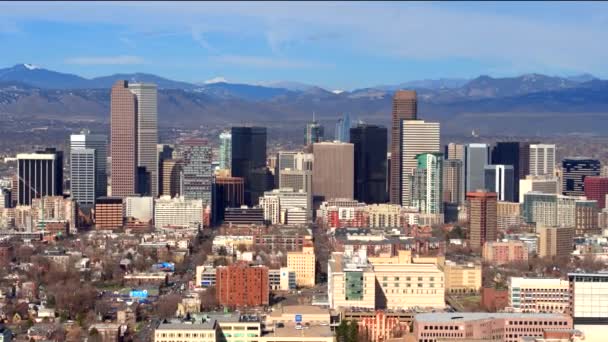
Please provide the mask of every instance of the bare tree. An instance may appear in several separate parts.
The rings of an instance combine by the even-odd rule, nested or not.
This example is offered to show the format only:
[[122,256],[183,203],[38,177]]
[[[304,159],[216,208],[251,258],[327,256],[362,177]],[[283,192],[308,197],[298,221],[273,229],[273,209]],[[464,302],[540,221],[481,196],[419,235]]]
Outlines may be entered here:
[[160,298],[157,303],[157,309],[156,311],[159,317],[163,319],[171,317],[175,315],[177,308],[178,303],[181,301],[181,296],[174,294],[170,294]]

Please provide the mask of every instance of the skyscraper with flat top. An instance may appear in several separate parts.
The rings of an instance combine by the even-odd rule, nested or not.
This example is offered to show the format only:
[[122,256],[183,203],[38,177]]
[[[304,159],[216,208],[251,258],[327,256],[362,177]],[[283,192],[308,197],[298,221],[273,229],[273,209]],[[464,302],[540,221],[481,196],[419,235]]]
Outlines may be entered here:
[[129,89],[137,98],[136,104],[137,122],[137,158],[138,167],[144,168],[149,181],[149,189],[145,189],[144,195],[158,196],[158,155],[156,146],[158,141],[157,114],[157,85],[148,83],[134,83],[129,85]]
[[46,150],[33,153],[17,154],[17,170],[18,180],[17,203],[20,205],[31,205],[32,199],[47,196],[59,196],[63,194],[63,152],[55,150],[54,148],[47,148]]
[[493,192],[488,192],[483,190],[467,193],[467,212],[469,224],[470,240],[470,247],[476,249],[481,248],[485,242],[491,242],[496,240],[497,236],[497,194]]
[[111,167],[112,195],[124,197],[136,194],[137,178],[137,145],[138,141],[136,133],[137,127],[137,116],[136,112],[137,108],[137,97],[129,89],[128,81],[117,81],[113,86],[111,92],[111,154],[112,160]]
[[178,146],[178,150],[182,161],[182,188],[181,194],[188,200],[192,199],[203,200],[203,206],[211,205],[212,197],[212,188],[214,176],[211,164],[212,156],[211,148],[204,139],[188,139]]
[[313,143],[313,157],[314,161],[313,166],[312,189],[314,196],[326,200],[338,198],[345,198],[352,199],[354,194],[354,145],[349,143],[331,142]]
[[554,175],[555,166],[556,150],[556,144],[530,144],[530,156],[529,165],[530,175],[536,176],[545,175]]
[[585,196],[585,178],[591,176],[600,176],[601,165],[599,160],[582,157],[577,157],[575,158],[567,158],[562,161],[562,191],[564,195],[571,196]]
[[78,134],[72,134],[70,137],[70,166],[71,194],[74,200],[81,206],[92,207],[96,198],[106,196],[107,194],[107,176],[106,172],[107,156],[107,138],[105,135],[93,134],[86,130]]
[[474,191],[478,189],[483,189],[485,185],[484,175],[485,171],[485,166],[490,164],[489,159],[489,146],[486,144],[473,143],[466,145],[465,151],[465,160],[464,164],[465,170],[465,191],[467,192]]
[[250,206],[258,203],[259,197],[263,195],[264,191],[270,190],[273,184],[268,184],[266,169],[266,142],[267,136],[265,127],[232,127],[231,134],[232,138],[231,151],[231,173],[233,177],[240,177],[244,178],[245,186],[244,192],[245,200],[245,204]]
[[413,120],[417,119],[417,96],[415,91],[403,90],[395,93],[393,100],[391,135],[391,149],[390,190],[389,188],[390,202],[394,204],[401,204],[402,198],[402,167],[401,163],[402,133],[402,120]]
[[404,206],[410,206],[412,197],[411,195],[412,189],[411,179],[418,164],[416,158],[417,155],[424,153],[440,153],[440,123],[426,122],[422,120],[402,120],[402,139],[401,137],[402,146],[400,150],[401,159],[399,164],[401,165],[401,195],[402,193],[401,204]]
[[486,165],[485,170],[485,189],[497,193],[499,201],[516,202],[514,182],[514,169],[512,165]]
[[443,184],[442,180],[443,176],[443,155],[440,153],[423,153],[416,156],[417,163],[417,167],[413,174],[412,195],[412,206],[418,208],[421,213],[434,214],[438,214],[443,212],[443,203],[442,192]]
[[386,186],[386,174],[387,132],[386,128],[373,125],[359,124],[358,126],[350,129],[350,142],[354,144],[354,161],[355,165],[354,170],[355,183],[354,187],[355,197],[358,201],[370,204],[375,203],[385,203],[387,199]]
[[219,162],[220,169],[227,169],[227,170],[231,169],[231,147],[232,137],[230,132],[222,132],[219,137],[220,139]]

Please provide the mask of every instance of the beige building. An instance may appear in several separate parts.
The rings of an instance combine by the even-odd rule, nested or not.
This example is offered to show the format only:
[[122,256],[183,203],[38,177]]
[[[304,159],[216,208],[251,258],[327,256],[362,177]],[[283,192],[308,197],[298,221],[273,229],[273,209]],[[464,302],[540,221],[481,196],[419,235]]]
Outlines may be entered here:
[[541,257],[554,257],[558,258],[563,257],[568,257],[571,253],[573,249],[574,228],[570,227],[548,227],[542,226],[536,228],[539,235],[538,246],[538,255]]
[[445,290],[449,293],[478,293],[482,285],[482,266],[478,263],[473,263],[459,264],[449,260],[447,260],[443,268],[445,280]]
[[497,203],[497,226],[499,230],[505,230],[513,226],[518,226],[522,223],[521,208],[521,204],[519,203],[499,201]]
[[568,313],[570,300],[569,281],[557,278],[534,278],[512,277],[509,280],[509,306],[514,312],[529,313]]
[[296,285],[300,287],[311,287],[315,285],[315,270],[316,260],[314,252],[314,247],[310,246],[304,246],[300,252],[293,251],[287,252],[287,268],[295,273],[296,277]]
[[314,160],[313,167],[312,190],[314,196],[322,197],[326,200],[337,198],[353,198],[354,194],[354,145],[350,143],[334,142],[322,142],[313,144],[313,156]]
[[440,124],[436,122],[426,122],[423,120],[402,120],[401,125],[402,136],[401,143],[401,190],[401,204],[405,206],[412,206],[412,178],[418,162],[416,158],[418,154],[426,153],[441,152],[440,141]]
[[376,277],[372,266],[367,261],[364,256],[356,256],[346,255],[340,252],[333,252],[328,263],[328,300],[330,308],[334,309],[358,307],[359,308],[376,309]]
[[519,194],[519,202],[522,203],[524,202],[524,195],[528,192],[532,191],[549,194],[555,194],[559,193],[559,188],[560,180],[556,177],[551,174],[541,175],[537,176],[529,175],[524,179],[520,179],[519,182],[520,191]]
[[401,205],[389,204],[373,204],[367,206],[367,210],[369,217],[369,226],[374,228],[379,227],[386,228],[396,227],[400,227],[403,225],[402,218],[403,217],[401,213],[402,209]]

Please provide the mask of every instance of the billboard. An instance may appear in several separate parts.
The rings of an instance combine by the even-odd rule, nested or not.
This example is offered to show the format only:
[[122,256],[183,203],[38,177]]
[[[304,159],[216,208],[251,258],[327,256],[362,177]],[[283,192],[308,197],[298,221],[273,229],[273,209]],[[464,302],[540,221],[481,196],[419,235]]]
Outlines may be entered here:
[[134,290],[130,291],[130,297],[135,298],[147,298],[148,296],[148,291],[144,289],[145,290]]

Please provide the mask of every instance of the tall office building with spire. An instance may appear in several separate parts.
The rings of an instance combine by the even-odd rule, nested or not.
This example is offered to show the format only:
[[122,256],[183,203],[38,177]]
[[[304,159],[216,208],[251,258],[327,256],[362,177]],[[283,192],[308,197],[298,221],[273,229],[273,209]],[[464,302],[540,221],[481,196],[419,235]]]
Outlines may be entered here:
[[417,120],[417,96],[415,91],[397,91],[394,96],[393,101],[392,116],[391,139],[391,146],[390,150],[391,154],[390,173],[390,186],[389,190],[390,202],[396,204],[401,204],[402,196],[402,145],[402,124],[403,120]]
[[315,143],[323,141],[324,137],[324,127],[316,120],[314,112],[313,114],[313,119],[311,123],[307,123],[306,127],[305,140],[305,146],[309,146]]
[[336,125],[335,136],[335,140],[342,142],[349,142],[350,140],[350,133],[351,123],[350,116],[347,112],[343,117],[339,119]]

